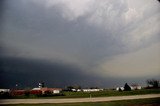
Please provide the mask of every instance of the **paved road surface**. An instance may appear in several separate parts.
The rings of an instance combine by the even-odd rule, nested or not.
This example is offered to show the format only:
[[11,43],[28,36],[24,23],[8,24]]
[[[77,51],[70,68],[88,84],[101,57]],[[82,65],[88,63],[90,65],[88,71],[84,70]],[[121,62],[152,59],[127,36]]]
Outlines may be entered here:
[[26,104],[33,104],[48,103],[71,103],[86,102],[95,102],[110,101],[125,100],[137,99],[152,98],[160,97],[160,94],[149,94],[145,95],[141,95],[125,96],[119,96],[107,97],[103,97],[87,98],[71,98],[67,99],[69,98],[65,99],[2,99],[0,100],[0,104],[23,104],[21,103]]

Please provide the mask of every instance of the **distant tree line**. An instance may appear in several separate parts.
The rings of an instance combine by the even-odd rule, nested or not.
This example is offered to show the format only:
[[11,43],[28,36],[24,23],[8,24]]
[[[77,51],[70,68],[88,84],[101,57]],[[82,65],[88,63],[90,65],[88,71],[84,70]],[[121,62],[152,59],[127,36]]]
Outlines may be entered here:
[[153,79],[148,79],[146,82],[148,86],[148,87],[153,88],[159,88],[160,84],[159,80]]

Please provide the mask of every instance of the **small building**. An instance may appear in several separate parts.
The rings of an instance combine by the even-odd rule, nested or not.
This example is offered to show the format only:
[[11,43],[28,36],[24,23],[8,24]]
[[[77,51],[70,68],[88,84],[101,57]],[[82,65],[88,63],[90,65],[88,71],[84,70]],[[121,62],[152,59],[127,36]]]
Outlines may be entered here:
[[53,94],[58,94],[63,90],[59,88],[41,88],[42,94],[46,94],[44,93],[49,92]]
[[41,95],[42,93],[42,92],[39,88],[35,88],[31,90],[30,89],[30,94],[37,95]]
[[[45,87],[43,88],[34,88],[30,91],[35,92],[44,94],[49,93],[54,94],[58,94],[63,90],[60,88],[49,88]],[[40,91],[41,91],[41,92],[40,93]]]
[[142,87],[138,85],[131,85],[130,88],[131,86],[131,90],[138,90],[142,89]]
[[92,92],[103,91],[103,89],[82,89],[83,92]]
[[25,92],[27,91],[23,90],[11,90],[10,94],[13,96],[16,96],[25,95]]
[[41,90],[41,88],[34,88],[31,90]]
[[10,90],[11,89],[0,89],[0,93],[4,93],[8,92],[9,94]]
[[77,92],[77,90],[75,89],[70,89],[72,90],[70,91]]
[[77,89],[77,92],[83,91],[81,89]]
[[116,90],[119,91],[124,91],[124,87],[117,87]]
[[75,92],[79,92],[83,90],[79,89],[71,89],[71,91]]

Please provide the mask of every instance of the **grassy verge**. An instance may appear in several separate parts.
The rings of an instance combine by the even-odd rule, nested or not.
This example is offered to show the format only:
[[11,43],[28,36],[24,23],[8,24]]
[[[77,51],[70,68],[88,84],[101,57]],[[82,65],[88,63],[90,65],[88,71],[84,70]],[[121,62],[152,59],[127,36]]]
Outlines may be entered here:
[[130,100],[117,101],[109,102],[104,102],[88,103],[74,103],[58,104],[24,104],[8,105],[2,105],[5,106],[160,106],[160,98],[152,98],[150,99],[146,99]]

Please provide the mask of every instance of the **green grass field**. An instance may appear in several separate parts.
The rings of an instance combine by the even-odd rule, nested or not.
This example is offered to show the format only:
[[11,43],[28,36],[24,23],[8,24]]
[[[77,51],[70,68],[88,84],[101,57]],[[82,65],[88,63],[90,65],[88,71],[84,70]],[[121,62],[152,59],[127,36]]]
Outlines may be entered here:
[[150,94],[160,94],[160,89],[142,89],[142,90],[126,91],[121,92],[113,90],[108,90],[96,92],[89,92],[91,93],[87,92],[63,92],[63,96],[52,96],[44,97],[42,96],[38,97],[34,95],[24,96],[22,96],[10,97],[14,99],[19,98],[23,99],[23,98],[27,99],[25,98],[38,98],[36,99],[41,98],[76,98],[91,97],[89,96],[94,97],[102,97],[117,96],[122,96],[131,95],[135,95]]
[[160,106],[160,98],[153,98],[151,99],[146,99],[132,100],[118,101],[108,102],[104,102],[88,103],[74,103],[58,104],[25,104],[9,105],[2,105],[5,106]]
[[119,92],[119,91],[112,90],[108,90],[97,92],[90,92],[92,93],[84,92],[64,92],[65,98],[74,98],[85,97],[89,97],[91,95],[93,97],[101,97],[116,96],[120,96],[131,95],[135,95],[150,94],[159,94],[160,93],[160,89],[144,89],[140,90],[128,91]]

